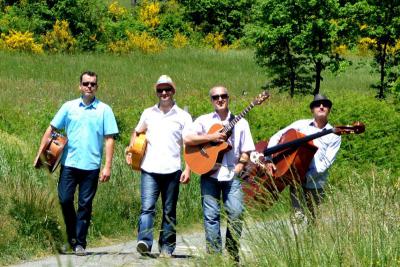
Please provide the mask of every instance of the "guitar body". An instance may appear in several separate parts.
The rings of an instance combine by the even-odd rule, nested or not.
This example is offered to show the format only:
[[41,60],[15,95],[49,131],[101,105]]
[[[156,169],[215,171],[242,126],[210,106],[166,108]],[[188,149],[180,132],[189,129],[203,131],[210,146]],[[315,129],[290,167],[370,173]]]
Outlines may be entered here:
[[137,136],[136,136],[134,144],[131,146],[127,152],[132,154],[131,159],[132,157],[132,162],[131,166],[133,170],[140,170],[142,160],[143,160],[146,151],[147,143],[146,137],[145,133],[142,133]]
[[46,166],[51,173],[55,171],[59,164],[63,153],[64,148],[68,141],[66,137],[58,133],[53,131],[50,137],[47,141],[41,152],[39,157],[35,160],[34,167],[38,168],[42,166]]
[[[218,143],[207,143],[199,145],[193,146],[185,146],[184,158],[186,162],[189,166],[191,170],[195,173],[200,174],[198,175],[204,174],[212,170],[215,165],[220,154],[222,154],[230,149],[229,143],[225,142]],[[214,133],[219,131],[223,129],[223,126],[220,124],[214,124],[207,133],[209,134]]]

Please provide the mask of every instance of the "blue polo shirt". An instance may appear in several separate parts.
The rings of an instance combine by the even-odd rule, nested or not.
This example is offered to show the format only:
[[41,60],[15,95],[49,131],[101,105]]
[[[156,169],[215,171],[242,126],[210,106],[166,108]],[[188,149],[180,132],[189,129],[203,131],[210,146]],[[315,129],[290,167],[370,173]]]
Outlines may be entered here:
[[68,138],[68,142],[66,146],[61,160],[61,164],[67,166],[85,170],[94,170],[100,168],[103,151],[104,136],[109,135],[114,135],[118,133],[118,129],[114,114],[109,106],[96,98],[91,104],[86,106],[81,98],[65,102],[51,122],[52,126],[58,129],[64,129]]

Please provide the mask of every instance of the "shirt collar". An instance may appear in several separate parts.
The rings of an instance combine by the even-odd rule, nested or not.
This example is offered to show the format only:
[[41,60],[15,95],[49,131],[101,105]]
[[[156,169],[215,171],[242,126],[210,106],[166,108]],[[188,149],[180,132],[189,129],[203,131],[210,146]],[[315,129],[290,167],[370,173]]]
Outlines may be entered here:
[[[329,123],[328,121],[325,126],[321,129],[320,128],[321,132],[323,130],[327,130],[333,128]],[[309,126],[311,126],[317,128],[316,125],[315,119],[312,119],[309,124]]]
[[[173,112],[177,113],[177,106],[175,101],[174,101],[173,105],[169,112],[165,113],[166,114]],[[163,113],[159,107],[159,104],[158,103],[153,106],[153,110],[154,110],[158,112]]]
[[[221,121],[222,121],[218,113],[214,111],[213,116],[213,118],[216,118],[220,120]],[[229,110],[226,118],[224,121],[225,121],[229,120],[231,116],[231,112]]]
[[79,106],[82,107],[84,107],[86,109],[96,109],[98,105],[99,101],[95,96],[94,100],[88,105],[85,105],[84,101],[83,103],[83,98],[81,97],[79,102]]

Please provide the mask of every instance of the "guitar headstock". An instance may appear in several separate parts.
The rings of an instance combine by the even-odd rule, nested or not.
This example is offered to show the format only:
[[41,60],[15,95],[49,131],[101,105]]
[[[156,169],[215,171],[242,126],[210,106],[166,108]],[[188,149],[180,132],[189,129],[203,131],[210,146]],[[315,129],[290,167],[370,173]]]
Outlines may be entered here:
[[351,125],[339,126],[335,126],[333,132],[338,135],[349,134],[359,134],[364,132],[365,130],[365,125],[362,123],[358,121],[356,122],[355,122]]
[[255,105],[259,105],[263,103],[264,101],[270,97],[270,95],[268,91],[263,91],[262,93],[258,95],[252,103]]

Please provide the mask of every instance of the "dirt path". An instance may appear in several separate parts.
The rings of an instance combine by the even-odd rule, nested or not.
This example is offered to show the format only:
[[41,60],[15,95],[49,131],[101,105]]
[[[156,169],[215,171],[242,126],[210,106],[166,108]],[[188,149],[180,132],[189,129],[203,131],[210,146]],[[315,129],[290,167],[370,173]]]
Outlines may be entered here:
[[[34,261],[30,261],[14,265],[14,267],[42,267],[65,266],[95,267],[112,266],[139,266],[143,267],[154,266],[198,266],[198,261],[196,265],[196,258],[199,259],[205,255],[205,241],[204,232],[200,231],[195,233],[185,234],[178,234],[177,239],[177,246],[172,258],[168,259],[162,258],[158,258],[158,248],[157,241],[154,240],[151,257],[142,257],[136,250],[136,241],[127,242],[111,246],[94,248],[87,247],[88,256],[76,256],[72,253],[65,255],[57,255]],[[288,220],[284,219],[277,221],[252,222],[247,221],[247,223],[243,230],[241,241],[241,252],[246,255],[250,256],[251,252],[249,248],[249,243],[251,244],[252,235],[250,233],[256,234],[262,231],[275,231],[283,226],[292,229]],[[227,228],[223,227],[220,232],[225,234]]]
[[85,256],[76,256],[73,254],[51,256],[46,258],[35,261],[31,261],[12,266],[25,267],[31,267],[76,266],[86,267],[103,266],[140,266],[144,267],[151,266],[189,266],[195,257],[199,257],[205,252],[204,245],[204,234],[201,232],[177,236],[177,246],[172,259],[164,259],[158,258],[158,246],[156,240],[153,245],[151,257],[142,257],[136,250],[136,241],[132,241],[111,246],[94,248],[88,247],[87,251],[89,255]]

